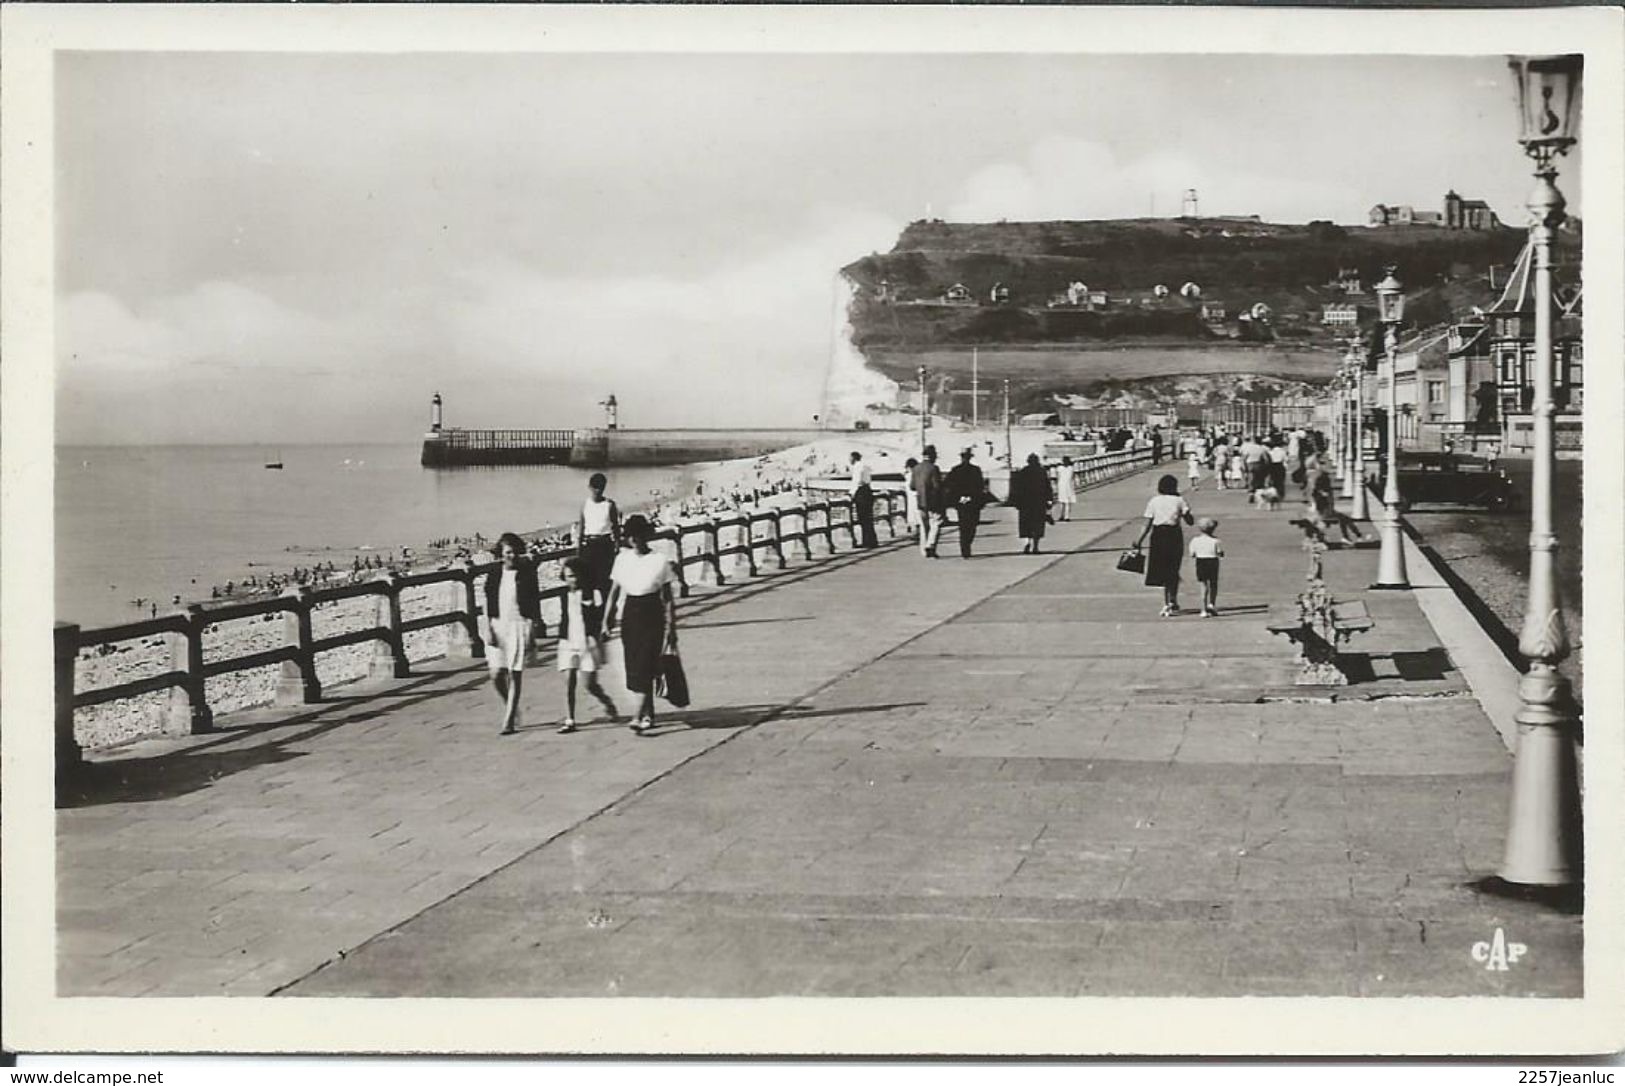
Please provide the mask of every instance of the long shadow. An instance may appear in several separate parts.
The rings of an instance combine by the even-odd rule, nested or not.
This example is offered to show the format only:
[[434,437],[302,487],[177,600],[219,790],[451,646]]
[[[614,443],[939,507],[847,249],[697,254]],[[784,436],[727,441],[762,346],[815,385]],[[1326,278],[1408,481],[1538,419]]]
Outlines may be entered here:
[[[84,762],[57,784],[56,808],[71,809],[118,802],[149,802],[175,798],[206,787],[223,778],[241,771],[303,758],[305,753],[288,749],[343,727],[386,717],[402,708],[480,686],[484,679],[465,676],[453,686],[442,686],[438,680],[459,677],[462,672],[442,672],[423,676],[410,687],[332,698],[313,710],[289,718],[234,727],[201,744],[146,757],[122,758]],[[270,732],[278,733],[259,743],[253,741]],[[313,724],[285,735],[287,729]]]
[[822,709],[811,706],[787,706],[764,703],[685,710],[664,714],[657,719],[656,727],[644,735],[656,735],[680,729],[736,729],[759,723],[768,718],[779,720],[803,720],[827,717],[889,712],[900,709],[923,707],[929,703],[919,701]]
[[1433,647],[1423,651],[1400,651],[1388,653],[1345,652],[1338,655],[1339,662],[1352,685],[1379,681],[1374,665],[1375,660],[1390,660],[1398,676],[1385,676],[1381,678],[1395,678],[1407,682],[1429,682],[1442,681],[1447,674],[1457,670],[1443,647]]
[[705,629],[717,629],[751,625],[806,621],[810,620],[815,616],[805,615],[774,618],[751,619],[732,621],[691,623],[685,624],[682,628],[686,630]]

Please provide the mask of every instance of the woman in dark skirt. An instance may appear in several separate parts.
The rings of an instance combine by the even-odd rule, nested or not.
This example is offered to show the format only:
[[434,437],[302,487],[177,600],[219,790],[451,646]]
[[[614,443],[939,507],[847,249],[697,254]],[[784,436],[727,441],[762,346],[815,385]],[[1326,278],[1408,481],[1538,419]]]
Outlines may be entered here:
[[1133,549],[1140,550],[1149,535],[1150,548],[1146,563],[1144,584],[1163,587],[1164,601],[1161,617],[1170,617],[1179,614],[1178,593],[1181,566],[1184,553],[1183,534],[1179,523],[1191,524],[1195,521],[1191,509],[1178,492],[1178,481],[1174,475],[1163,475],[1158,482],[1158,493],[1149,500],[1145,512],[1145,526]]
[[1023,554],[1038,553],[1054,497],[1054,493],[1046,470],[1037,454],[1030,454],[1027,458],[1026,466],[1011,474],[1009,504],[1016,506],[1018,517],[1018,534],[1024,542]]
[[619,610],[626,687],[642,699],[631,728],[640,735],[654,725],[654,682],[662,653],[676,652],[675,602],[671,586],[678,578],[669,558],[648,546],[655,530],[641,514],[627,517],[622,530],[631,547],[618,554],[611,573],[611,589],[604,613],[604,639],[613,632]]

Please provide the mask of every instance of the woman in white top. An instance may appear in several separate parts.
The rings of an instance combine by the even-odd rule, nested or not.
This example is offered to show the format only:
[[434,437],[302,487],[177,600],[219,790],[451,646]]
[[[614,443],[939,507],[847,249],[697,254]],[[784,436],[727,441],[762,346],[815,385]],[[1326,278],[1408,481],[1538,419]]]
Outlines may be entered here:
[[1138,551],[1150,536],[1150,549],[1147,558],[1144,584],[1163,587],[1164,599],[1161,617],[1170,617],[1179,614],[1178,593],[1184,548],[1181,523],[1190,524],[1194,522],[1193,512],[1178,491],[1177,478],[1172,475],[1163,475],[1158,482],[1158,493],[1149,500],[1145,510],[1145,525],[1134,547]]
[[645,517],[634,514],[626,519],[623,530],[631,546],[618,554],[611,572],[611,588],[604,615],[604,638],[613,632],[619,610],[626,688],[642,697],[632,729],[641,735],[654,725],[654,682],[662,653],[676,652],[675,600],[671,585],[678,580],[670,558],[648,546],[655,530]]

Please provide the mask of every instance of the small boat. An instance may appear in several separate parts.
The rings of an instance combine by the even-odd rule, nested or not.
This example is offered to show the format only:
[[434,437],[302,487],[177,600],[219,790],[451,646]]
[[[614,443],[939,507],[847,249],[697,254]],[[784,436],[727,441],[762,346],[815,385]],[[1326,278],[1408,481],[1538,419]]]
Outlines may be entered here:
[[284,466],[280,451],[275,459],[265,462],[264,468],[268,470],[282,470]]

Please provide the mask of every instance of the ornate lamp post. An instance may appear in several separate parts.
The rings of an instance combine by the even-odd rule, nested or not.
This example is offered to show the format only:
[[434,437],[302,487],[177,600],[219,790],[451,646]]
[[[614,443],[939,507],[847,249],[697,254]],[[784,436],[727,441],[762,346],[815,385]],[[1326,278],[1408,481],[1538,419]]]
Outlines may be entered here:
[[1380,528],[1381,544],[1378,578],[1373,588],[1396,589],[1409,587],[1404,553],[1400,509],[1397,380],[1397,354],[1398,326],[1403,314],[1405,299],[1402,285],[1389,268],[1388,275],[1375,287],[1380,319],[1384,326],[1384,342],[1388,379],[1386,420],[1387,432],[1387,466],[1383,500],[1384,506]]
[[923,450],[927,442],[926,429],[929,423],[928,416],[928,396],[926,386],[927,371],[925,365],[918,365],[917,374],[920,390],[920,418],[919,427],[920,445]]
[[1565,219],[1565,200],[1554,184],[1556,156],[1566,154],[1577,138],[1582,56],[1510,58],[1517,81],[1522,131],[1520,142],[1535,163],[1536,184],[1528,201],[1534,278],[1533,443],[1531,495],[1530,568],[1526,613],[1518,646],[1528,665],[1519,687],[1518,734],[1508,835],[1501,877],[1510,883],[1532,886],[1568,886],[1579,879],[1581,845],[1575,740],[1577,717],[1568,681],[1556,668],[1570,650],[1556,584],[1554,553],[1558,543],[1552,524],[1552,484],[1555,450],[1553,380],[1553,315],[1551,242],[1555,228]]
[[1363,347],[1357,342],[1350,345],[1350,362],[1354,378],[1354,401],[1352,407],[1352,437],[1353,441],[1352,460],[1352,503],[1349,515],[1355,520],[1364,521],[1369,519],[1368,492],[1364,455],[1364,385],[1365,359]]

